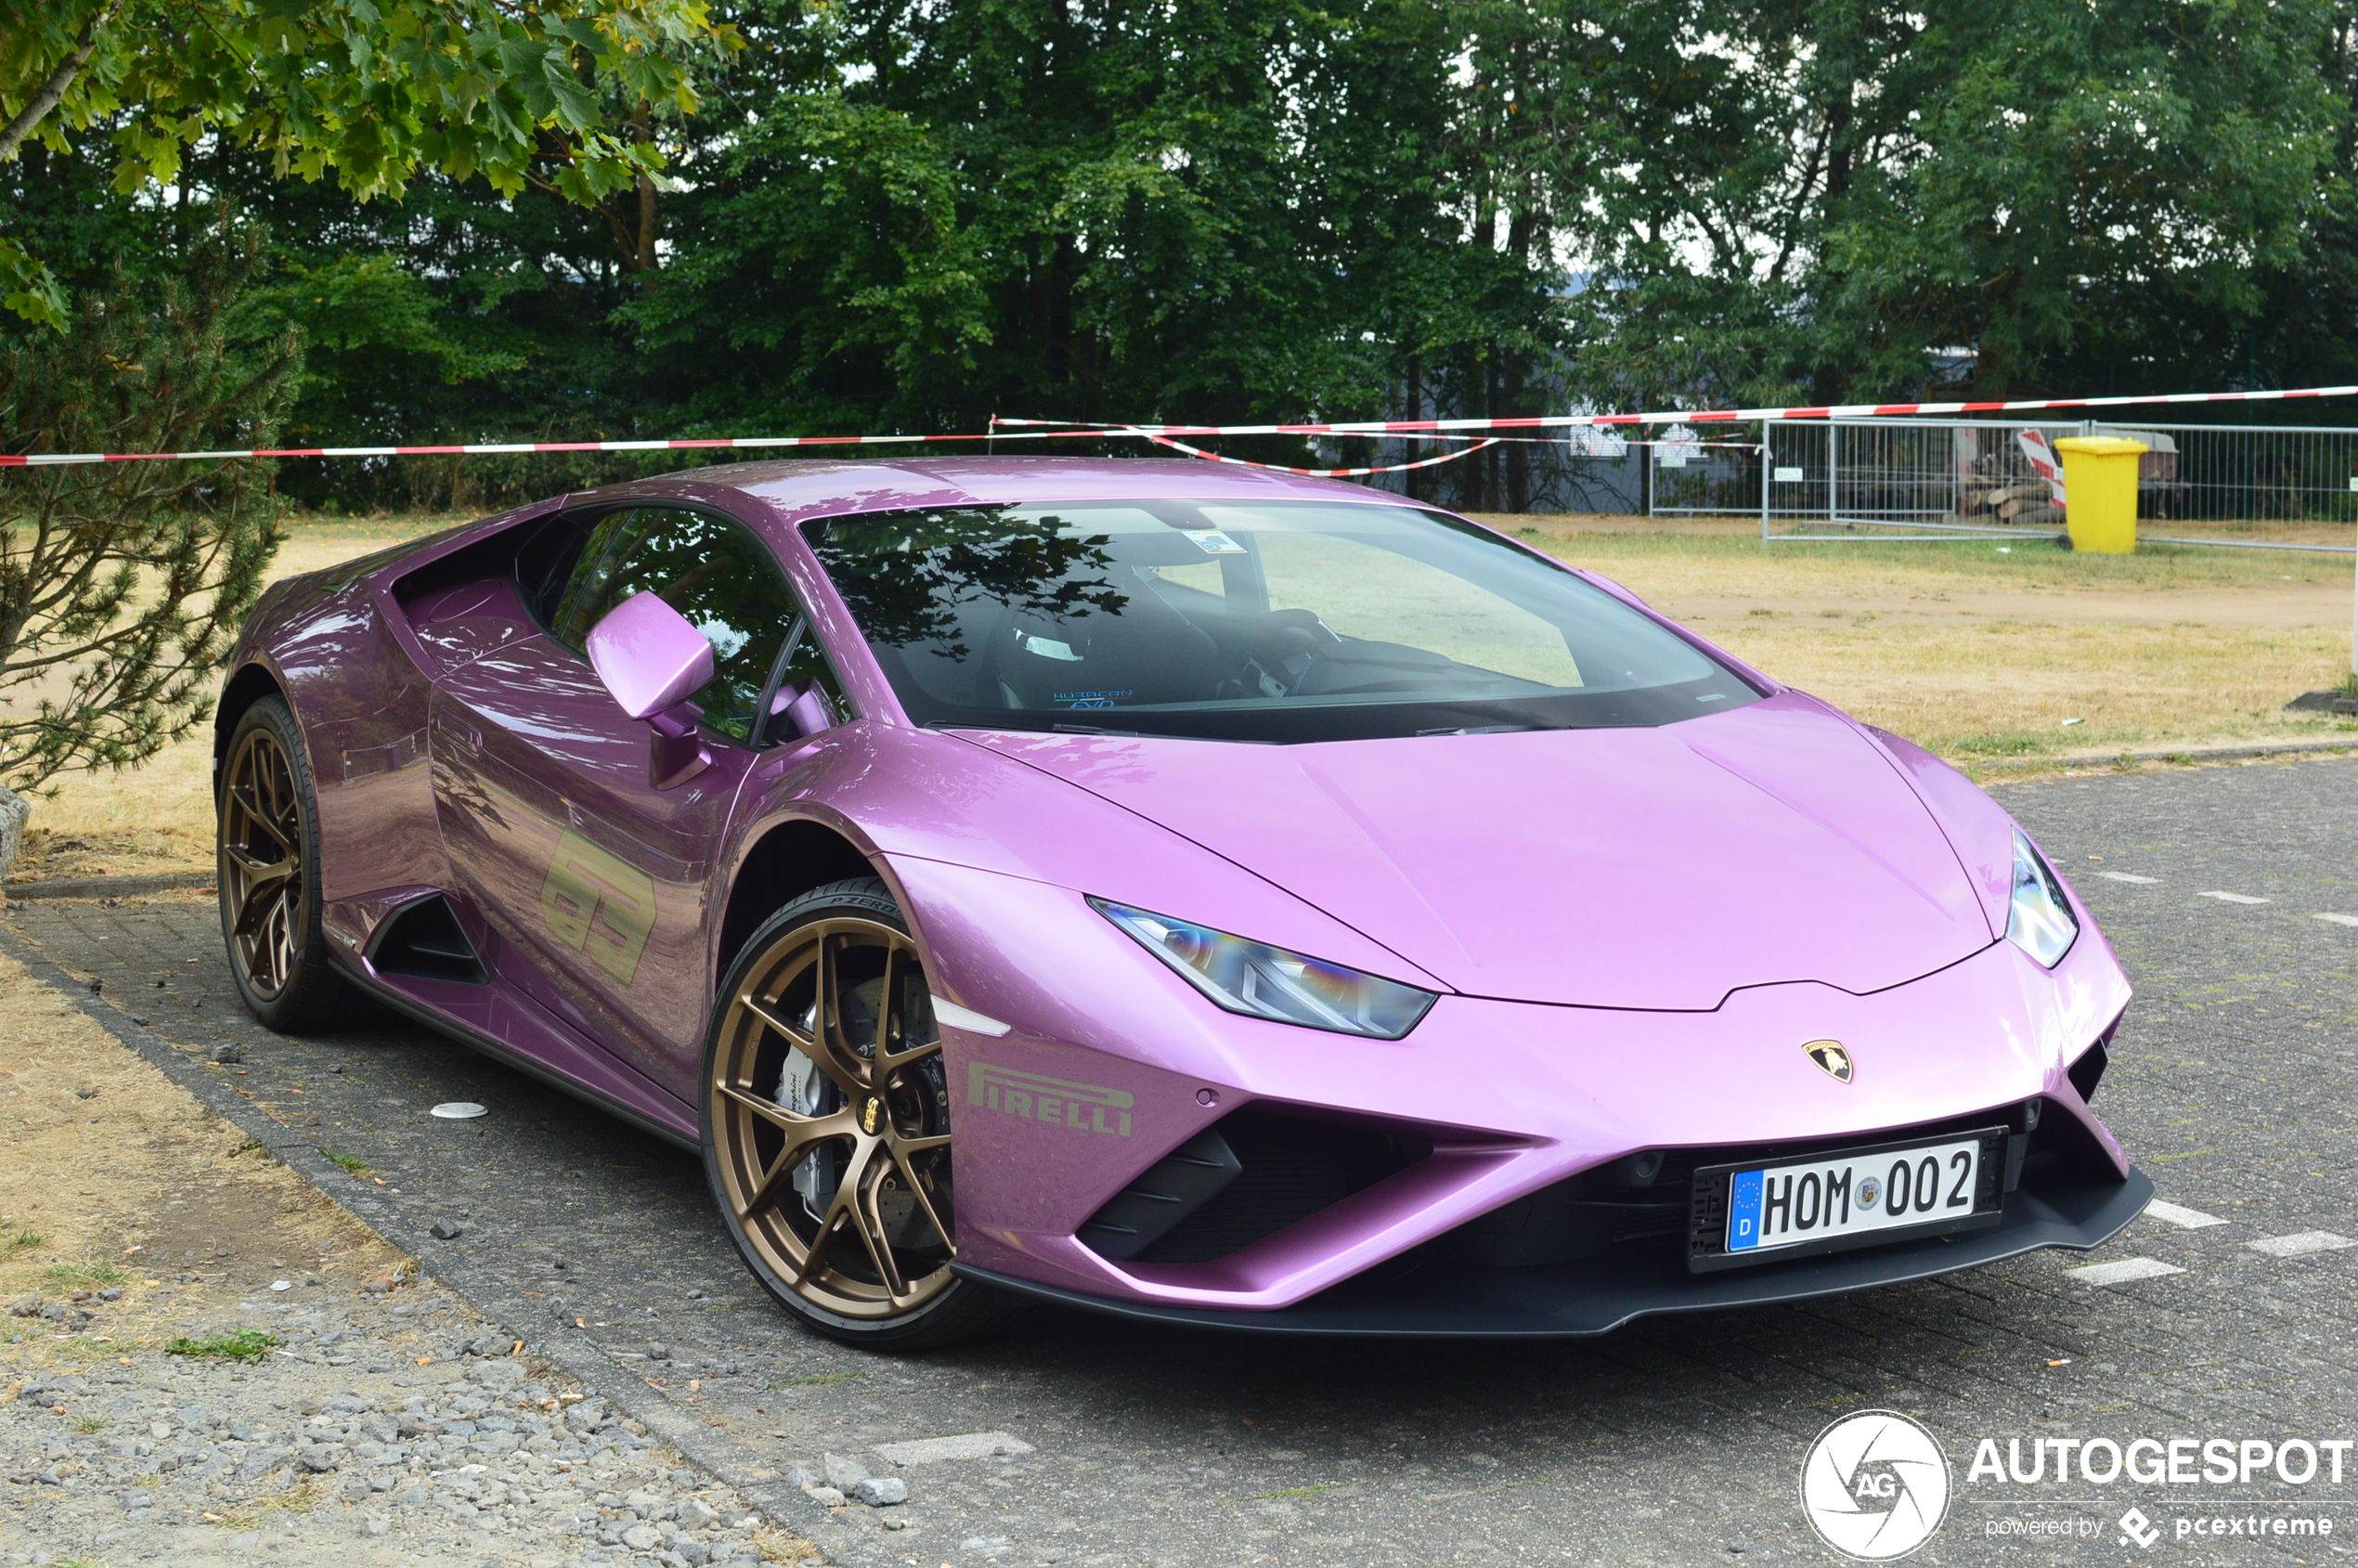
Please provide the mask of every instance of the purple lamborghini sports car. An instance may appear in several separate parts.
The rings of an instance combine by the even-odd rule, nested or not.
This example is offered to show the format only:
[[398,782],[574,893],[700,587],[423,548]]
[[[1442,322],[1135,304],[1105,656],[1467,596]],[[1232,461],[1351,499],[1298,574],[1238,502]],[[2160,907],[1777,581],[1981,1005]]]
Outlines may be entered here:
[[218,711],[217,762],[222,925],[244,1003],[272,1029],[329,1028],[359,991],[702,1156],[722,1219],[762,1285],[815,1328],[856,1342],[914,1347],[977,1331],[1030,1297],[1172,1323],[1302,1333],[1595,1334],[1639,1315],[1781,1301],[1924,1277],[2045,1247],[2091,1248],[2139,1212],[2153,1190],[2089,1109],[2131,988],[2085,909],[2002,810],[1934,757],[1744,667],[1616,587],[1463,519],[1367,489],[1181,460],[747,463],[563,497],[273,587],[251,617]]

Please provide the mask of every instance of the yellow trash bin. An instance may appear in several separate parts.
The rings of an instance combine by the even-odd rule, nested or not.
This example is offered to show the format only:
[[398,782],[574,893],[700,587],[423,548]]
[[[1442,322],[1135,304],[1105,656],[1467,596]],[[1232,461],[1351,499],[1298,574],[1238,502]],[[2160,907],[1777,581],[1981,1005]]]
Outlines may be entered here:
[[2149,449],[2144,443],[2129,438],[2073,436],[2054,442],[2064,467],[2066,532],[2073,551],[2127,554],[2135,549],[2139,458]]

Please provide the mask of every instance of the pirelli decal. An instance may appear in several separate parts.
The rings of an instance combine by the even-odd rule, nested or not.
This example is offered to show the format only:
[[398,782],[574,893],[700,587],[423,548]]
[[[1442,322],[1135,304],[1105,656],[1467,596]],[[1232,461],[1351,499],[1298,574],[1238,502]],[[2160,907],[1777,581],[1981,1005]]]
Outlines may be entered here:
[[654,878],[568,828],[562,833],[541,891],[541,908],[550,931],[559,941],[581,952],[621,985],[631,985],[656,917]]
[[970,1060],[967,1072],[969,1103],[1035,1121],[1122,1137],[1131,1135],[1134,1096],[1124,1091],[1073,1082]]

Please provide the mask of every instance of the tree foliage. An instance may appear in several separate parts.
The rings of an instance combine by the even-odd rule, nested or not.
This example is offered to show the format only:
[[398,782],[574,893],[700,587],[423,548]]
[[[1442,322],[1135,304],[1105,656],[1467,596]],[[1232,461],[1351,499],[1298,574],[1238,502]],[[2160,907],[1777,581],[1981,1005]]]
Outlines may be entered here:
[[[208,706],[218,664],[256,596],[281,534],[266,466],[235,462],[138,462],[0,469],[0,784],[29,790],[66,769],[136,764],[189,730]],[[282,422],[301,364],[293,334],[240,343],[224,330],[263,250],[258,233],[215,230],[188,252],[178,275],[150,288],[120,275],[82,296],[64,333],[25,332],[0,346],[0,448],[137,451],[269,445]]]
[[[195,131],[175,177],[193,205],[225,195],[280,235],[253,319],[300,328],[312,346],[290,431],[317,443],[977,428],[991,413],[1197,421],[1900,397],[1937,386],[1996,396],[2358,379],[2358,9],[2337,0],[1964,0],[1929,12],[1880,0],[1182,0],[1143,8],[1105,0],[718,0],[676,37],[647,22],[635,49],[676,63],[723,41],[735,51],[696,77],[694,110],[573,56],[591,96],[566,111],[624,149],[566,187],[571,132],[540,124],[499,187],[443,158],[428,130],[464,98],[404,87],[412,156],[397,201],[356,200],[366,185],[280,180],[270,133]],[[183,210],[114,184],[152,123],[89,99],[86,126],[0,168],[0,227],[71,285],[123,255],[169,270],[190,227]],[[311,502],[485,504],[686,459],[581,457],[285,471],[294,493]],[[1530,498],[1523,447],[1509,445],[1415,481],[1463,505],[1515,507]],[[318,0],[276,0],[341,26],[361,13]],[[72,40],[69,8],[18,83]],[[1231,449],[1298,461],[1301,444],[1274,440]],[[542,7],[539,17],[653,17],[656,12]],[[404,0],[424,18],[494,0]],[[480,132],[538,111],[519,97]],[[460,68],[414,55],[421,83]]]
[[[260,153],[273,175],[317,181],[331,171],[352,198],[400,197],[422,166],[462,183],[480,174],[501,197],[536,186],[583,205],[651,188],[663,162],[653,135],[654,121],[693,113],[698,102],[689,65],[699,54],[718,55],[734,41],[701,0],[560,0],[533,6],[486,0],[11,0],[0,33],[0,161],[12,157],[29,135],[63,153],[73,132],[102,130],[113,145],[115,189],[124,193],[177,183],[187,149],[210,140]],[[0,239],[0,280],[9,310],[58,325],[65,304],[58,283],[21,244]]]

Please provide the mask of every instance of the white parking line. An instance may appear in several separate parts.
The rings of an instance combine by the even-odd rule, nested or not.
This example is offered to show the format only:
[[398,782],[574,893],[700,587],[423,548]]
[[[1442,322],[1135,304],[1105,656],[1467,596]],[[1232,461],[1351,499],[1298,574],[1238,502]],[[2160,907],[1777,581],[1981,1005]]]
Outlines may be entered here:
[[2358,927],[2358,916],[2336,913],[2316,913],[2312,916],[2318,919],[2352,927]]
[[2326,1231],[2313,1231],[2249,1241],[2247,1245],[2268,1255],[2278,1257],[2294,1257],[2350,1248],[2358,1244],[2348,1238]]
[[2254,905],[2271,903],[2270,899],[2221,890],[2203,891],[2199,896],[2232,903]]
[[2156,884],[2159,879],[2152,877],[2117,872],[2105,871],[2095,874],[2101,877],[2123,883],[2145,885]]
[[2077,1266],[2064,1270],[2067,1276],[2092,1285],[2107,1285],[2186,1272],[2183,1268],[2151,1258],[2138,1257],[2112,1262]]
[[2183,1228],[2201,1228],[2228,1224],[2227,1220],[2157,1199],[2149,1202],[2144,1212],[2146,1215]]

